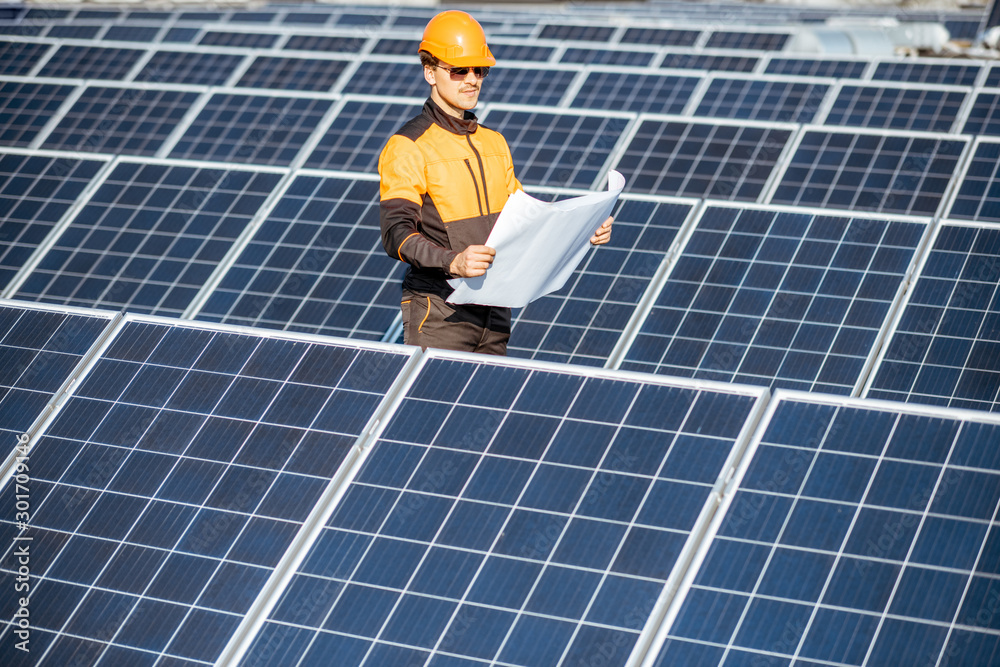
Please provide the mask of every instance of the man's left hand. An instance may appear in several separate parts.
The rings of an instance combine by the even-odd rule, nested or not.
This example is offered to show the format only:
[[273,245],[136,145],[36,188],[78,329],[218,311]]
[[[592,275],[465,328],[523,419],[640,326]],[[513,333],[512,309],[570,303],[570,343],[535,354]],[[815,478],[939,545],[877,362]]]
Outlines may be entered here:
[[590,240],[591,245],[602,245],[609,242],[611,235],[611,230],[613,222],[613,217],[609,216],[602,224],[595,233]]

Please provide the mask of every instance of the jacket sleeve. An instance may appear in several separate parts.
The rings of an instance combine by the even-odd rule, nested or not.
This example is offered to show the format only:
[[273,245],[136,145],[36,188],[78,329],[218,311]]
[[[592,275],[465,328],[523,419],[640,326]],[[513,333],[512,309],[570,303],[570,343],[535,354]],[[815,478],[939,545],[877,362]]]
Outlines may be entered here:
[[388,142],[379,158],[380,190],[380,223],[383,246],[388,255],[419,268],[438,268],[447,271],[457,253],[433,242],[421,233],[419,225],[421,218],[422,201],[427,189],[426,185],[423,156],[411,140],[395,134]]

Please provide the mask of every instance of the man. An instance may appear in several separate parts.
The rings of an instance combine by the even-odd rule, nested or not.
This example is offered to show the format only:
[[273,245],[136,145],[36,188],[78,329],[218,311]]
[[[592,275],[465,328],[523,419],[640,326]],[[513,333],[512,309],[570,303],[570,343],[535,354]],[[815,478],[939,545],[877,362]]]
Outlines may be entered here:
[[[402,314],[406,344],[505,355],[511,322],[511,309],[481,305],[452,305],[445,301],[452,291],[446,280],[455,277],[474,277],[484,275],[495,257],[495,250],[484,245],[495,221],[510,195],[522,187],[514,174],[511,152],[502,135],[479,124],[471,110],[477,105],[482,83],[495,62],[479,22],[463,11],[452,10],[439,13],[426,25],[418,52],[431,93],[420,114],[409,121],[389,139],[379,159],[381,232],[384,248],[390,256],[411,264],[403,281]],[[609,242],[612,218],[608,218],[590,241],[597,246]]]

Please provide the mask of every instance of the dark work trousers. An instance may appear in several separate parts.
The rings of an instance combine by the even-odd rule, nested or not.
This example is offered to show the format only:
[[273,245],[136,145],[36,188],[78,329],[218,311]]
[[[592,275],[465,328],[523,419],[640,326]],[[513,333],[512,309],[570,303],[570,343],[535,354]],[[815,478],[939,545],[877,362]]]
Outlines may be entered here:
[[466,304],[449,304],[439,295],[414,292],[404,288],[401,304],[405,343],[425,348],[429,347],[499,355],[505,355],[511,328],[511,310],[508,308]]

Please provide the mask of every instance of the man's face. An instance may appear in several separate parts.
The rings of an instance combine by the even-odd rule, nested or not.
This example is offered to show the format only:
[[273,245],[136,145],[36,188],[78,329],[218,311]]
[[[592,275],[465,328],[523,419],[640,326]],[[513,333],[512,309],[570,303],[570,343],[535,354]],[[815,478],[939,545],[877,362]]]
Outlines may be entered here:
[[483,79],[477,76],[474,68],[469,68],[464,76],[450,72],[453,66],[448,63],[441,61],[437,67],[424,67],[425,80],[431,85],[431,98],[449,114],[459,118],[463,117],[464,111],[473,109],[477,103]]

